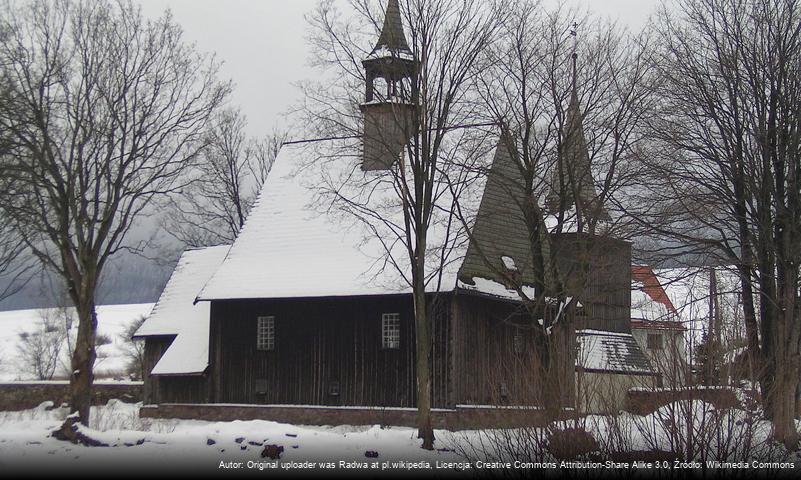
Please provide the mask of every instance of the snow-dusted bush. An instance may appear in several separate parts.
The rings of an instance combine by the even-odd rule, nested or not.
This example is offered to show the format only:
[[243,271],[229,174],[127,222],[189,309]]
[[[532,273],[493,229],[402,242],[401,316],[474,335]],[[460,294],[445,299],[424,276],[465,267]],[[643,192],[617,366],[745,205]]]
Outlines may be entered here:
[[57,368],[65,337],[65,331],[58,317],[50,314],[49,310],[40,310],[40,316],[37,320],[33,330],[20,332],[17,347],[18,367],[24,375],[33,377],[39,380],[49,380],[53,378]]
[[699,462],[716,461],[726,462],[762,460],[780,461],[786,459],[789,454],[784,448],[770,439],[771,425],[764,417],[760,409],[754,407],[745,409],[734,408],[717,409],[711,404],[698,400],[681,400],[670,403],[647,415],[641,416],[622,412],[616,415],[588,417],[590,428],[598,433],[596,437],[601,443],[601,450],[610,454],[618,452],[663,452],[665,458]]
[[44,420],[58,422],[62,422],[68,413],[67,407],[56,407],[52,401],[46,401],[34,408],[20,411],[0,411],[0,430],[2,430],[2,426],[11,423],[35,421],[40,421]]
[[[623,461],[643,460],[668,462],[661,465],[672,466],[674,461],[693,462],[706,467],[707,462],[780,462],[788,460],[793,453],[771,439],[771,423],[765,419],[761,410],[753,407],[745,408],[716,409],[713,405],[699,400],[681,400],[670,403],[647,415],[638,415],[622,412],[612,415],[589,415],[568,420],[554,422],[544,427],[531,427],[464,432],[454,436],[452,448],[466,459],[505,462],[554,462],[558,465],[562,460]],[[515,476],[518,472],[504,472],[504,476]]]
[[122,350],[127,361],[127,373],[132,379],[144,379],[145,361],[145,344],[144,340],[132,338],[146,320],[147,316],[142,315],[132,320],[120,335]]

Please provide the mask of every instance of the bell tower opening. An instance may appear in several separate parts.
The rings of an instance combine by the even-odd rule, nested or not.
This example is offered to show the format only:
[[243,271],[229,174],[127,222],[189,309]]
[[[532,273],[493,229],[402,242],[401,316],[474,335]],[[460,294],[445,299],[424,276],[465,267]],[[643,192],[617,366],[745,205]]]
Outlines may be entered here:
[[365,102],[360,107],[364,117],[363,154],[362,170],[382,170],[391,168],[394,162],[400,158],[407,143],[417,130],[416,119],[418,100],[416,81],[418,63],[408,45],[403,30],[401,13],[397,0],[389,0],[387,6],[381,33],[375,46],[367,58],[362,61],[365,72]]

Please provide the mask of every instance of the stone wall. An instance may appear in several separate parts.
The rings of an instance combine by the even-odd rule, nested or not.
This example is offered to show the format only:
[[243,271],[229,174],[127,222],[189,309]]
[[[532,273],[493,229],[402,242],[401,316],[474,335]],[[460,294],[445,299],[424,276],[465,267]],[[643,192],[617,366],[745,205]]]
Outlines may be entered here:
[[711,404],[718,409],[739,407],[740,403],[734,391],[727,387],[687,387],[679,389],[632,389],[627,392],[626,399],[626,411],[640,415],[646,415],[651,413],[663,406],[679,400],[700,400]]
[[[69,383],[65,381],[43,381],[41,382],[10,382],[0,383],[0,411],[15,411],[33,408],[45,401],[53,401],[56,406],[68,401],[69,393]],[[93,405],[104,405],[111,399],[118,399],[127,403],[136,403],[142,401],[143,382],[106,382],[100,381],[94,383],[93,392]]]
[[633,388],[652,388],[656,386],[657,377],[650,375],[634,375],[614,373],[592,372],[576,372],[576,379],[577,405],[581,414],[613,414],[625,409],[628,403],[627,392]]
[[[192,419],[214,421],[253,420],[269,420],[301,425],[386,425],[416,427],[416,410],[411,408],[334,407],[316,406],[215,404],[160,404],[143,406],[140,410],[140,418]],[[541,426],[545,423],[542,411],[535,408],[498,407],[463,407],[451,409],[432,409],[432,421],[434,428],[440,429],[457,430],[494,427],[510,427]]]

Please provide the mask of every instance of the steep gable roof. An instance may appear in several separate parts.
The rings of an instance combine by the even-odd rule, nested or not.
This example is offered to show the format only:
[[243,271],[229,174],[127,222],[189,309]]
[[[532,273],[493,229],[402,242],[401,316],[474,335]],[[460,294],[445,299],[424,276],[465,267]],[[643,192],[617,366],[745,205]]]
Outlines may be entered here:
[[568,211],[572,208],[579,206],[583,217],[593,217],[601,219],[608,219],[608,214],[602,205],[598,205],[598,195],[595,188],[588,148],[583,126],[583,119],[576,87],[574,81],[566,114],[563,140],[558,154],[557,163],[554,169],[551,182],[551,190],[547,196],[546,203],[549,213],[557,213],[561,210]]
[[134,337],[161,336],[175,336],[172,343],[150,373],[155,374],[193,374],[202,373],[208,365],[209,321],[210,306],[206,303],[194,303],[195,296],[200,289],[222,263],[229,249],[228,245],[187,250],[181,256],[172,274],[148,318],[136,332]]
[[632,279],[633,285],[636,281],[638,288],[654,301],[663,305],[671,313],[676,314],[677,312],[675,307],[671,301],[653,270],[648,265],[632,265]]
[[472,230],[472,238],[467,250],[465,260],[459,271],[459,280],[468,285],[474,284],[479,279],[496,279],[508,275],[519,276],[519,283],[526,285],[534,285],[531,248],[531,243],[522,208],[524,188],[522,177],[510,151],[512,139],[502,137],[495,150],[495,154],[487,175],[486,183]]
[[[407,254],[398,238],[403,236],[402,208],[389,171],[365,171],[360,168],[360,138],[350,138],[284,145],[240,234],[222,265],[196,297],[200,301],[234,299],[323,297],[411,293]],[[428,291],[452,291],[457,288],[505,299],[519,300],[518,294],[504,284],[502,272],[513,273],[528,290],[534,286],[531,249],[526,225],[521,209],[523,187],[521,175],[503,140],[491,148],[486,140],[463,140],[464,132],[447,136],[444,144],[472,141],[481,143],[482,147],[471,146],[467,150],[479,152],[469,165],[451,161],[441,166],[451,178],[468,178],[459,193],[452,192],[444,178],[440,178],[434,196],[437,206],[428,234]],[[452,216],[454,195],[459,196],[459,209],[467,224]]]
[[[407,255],[402,244],[395,240],[403,223],[402,211],[389,171],[363,171],[360,167],[359,138],[299,144],[287,144],[282,147],[243,228],[222,265],[198,295],[198,300],[319,297],[396,294],[410,292]],[[436,197],[439,205],[429,230],[429,274],[428,291],[452,291],[456,285],[456,274],[467,246],[457,222],[447,222],[452,200],[446,185],[440,185]],[[403,273],[392,262],[386,251],[391,251]],[[444,259],[444,267],[439,271],[439,259]]]
[[631,266],[632,285],[631,304],[631,317],[633,321],[641,320],[645,323],[657,322],[661,324],[669,322],[674,323],[674,327],[681,328],[678,316],[678,312],[667,294],[655,272],[649,266],[641,265]]

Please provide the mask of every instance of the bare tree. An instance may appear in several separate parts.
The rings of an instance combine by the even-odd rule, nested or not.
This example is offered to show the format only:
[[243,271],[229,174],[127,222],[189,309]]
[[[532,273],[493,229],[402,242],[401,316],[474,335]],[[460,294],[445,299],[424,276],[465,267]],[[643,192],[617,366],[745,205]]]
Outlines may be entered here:
[[[369,194],[348,198],[335,185],[330,191],[341,206],[364,223],[386,248],[385,266],[397,269],[413,292],[415,323],[418,429],[425,449],[432,449],[434,437],[431,421],[431,373],[433,300],[426,295],[426,286],[435,284],[443,262],[434,261],[440,251],[439,240],[429,239],[429,230],[442,203],[445,190],[440,170],[445,158],[453,152],[445,138],[448,129],[475,120],[468,97],[469,77],[473,74],[479,54],[491,41],[505,12],[498,2],[438,0],[430,1],[416,0],[390,1],[386,10],[367,0],[352,0],[349,5],[352,15],[342,18],[329,2],[322,2],[310,16],[312,46],[316,52],[313,63],[338,80],[306,83],[303,87],[305,99],[300,112],[309,135],[320,137],[363,135],[365,125],[359,106],[372,100],[361,96],[365,85],[381,79],[367,76],[361,61],[383,46],[390,56],[402,55],[407,69],[404,80],[397,78],[388,80],[386,93],[376,89],[377,97],[389,105],[405,142],[400,142],[401,159],[387,166],[386,175],[359,176],[359,181],[369,182],[357,191],[369,192],[371,182],[388,183],[394,191],[400,218],[381,215],[369,201]],[[379,37],[385,23],[407,31],[409,39],[387,38],[397,34]],[[376,150],[394,150],[397,138],[386,138],[386,144]],[[371,50],[376,38],[386,42]],[[386,11],[392,22],[378,14]]]
[[120,339],[123,343],[123,350],[128,362],[127,368],[129,375],[140,380],[144,379],[145,371],[145,344],[144,340],[133,338],[137,331],[147,319],[147,316],[143,315],[133,320],[120,335]]
[[0,300],[10,297],[21,290],[34,276],[37,270],[37,263],[27,250],[24,241],[0,212]]
[[[7,298],[20,290],[34,274],[35,261],[26,250],[24,241],[5,218],[3,212],[0,210],[0,300]],[[5,155],[12,150],[13,140],[9,131],[5,129],[0,129],[0,157]],[[7,82],[0,77],[0,105],[11,101],[11,91]],[[4,27],[0,26],[0,41],[5,41],[8,34]]]
[[17,346],[18,361],[22,370],[40,380],[51,380],[56,372],[65,338],[63,325],[60,324],[60,318],[50,309],[41,309],[39,313],[39,318],[33,331],[19,332],[19,342]]
[[799,300],[799,267],[801,260],[801,185],[799,178],[801,151],[801,7],[796,0],[682,0],[675,11],[664,11],[656,24],[660,46],[656,60],[660,80],[657,91],[660,100],[652,126],[652,136],[659,140],[648,154],[649,170],[661,183],[643,192],[640,218],[649,223],[657,233],[680,245],[684,253],[698,252],[706,256],[709,263],[734,265],[740,278],[748,353],[757,361],[766,414],[773,420],[776,438],[792,447],[799,442],[794,420],[798,412],[799,380],[801,376],[801,304]]
[[[646,132],[641,124],[651,102],[649,84],[651,67],[646,63],[647,38],[641,35],[632,35],[616,24],[607,23],[585,11],[559,7],[548,9],[538,1],[521,0],[514,3],[514,12],[504,26],[502,41],[497,42],[483,54],[481,74],[476,77],[476,88],[486,106],[485,114],[506,126],[505,144],[517,165],[528,200],[519,203],[537,211],[529,213],[532,230],[548,215],[556,217],[548,226],[551,231],[562,232],[571,226],[577,230],[629,238],[632,234],[625,215],[599,215],[594,209],[612,210],[616,208],[617,197],[623,197],[636,178],[636,162],[632,151]],[[586,150],[590,171],[580,171],[584,166],[570,165],[569,158],[576,150]],[[591,200],[595,205],[580,203]]]
[[[603,238],[632,239],[636,232],[622,211],[626,191],[637,185],[635,149],[643,136],[643,117],[650,105],[650,67],[645,60],[646,38],[629,34],[616,25],[605,23],[585,12],[558,7],[546,8],[540,2],[521,0],[509,5],[513,14],[507,17],[498,40],[483,51],[479,72],[474,81],[487,121],[503,125],[494,162],[489,170],[478,156],[479,163],[467,166],[475,177],[486,177],[488,187],[507,199],[489,211],[482,204],[484,218],[470,219],[470,212],[459,208],[455,212],[473,241],[482,228],[502,229],[491,217],[503,218],[497,222],[514,222],[523,230],[513,243],[501,237],[495,246],[484,240],[472,251],[492,276],[515,290],[522,301],[521,309],[530,320],[527,328],[533,332],[534,348],[539,354],[539,364],[531,381],[541,384],[539,400],[557,415],[569,394],[563,378],[571,373],[574,361],[572,335],[575,326],[575,299],[590,289],[588,276],[592,257],[603,255]],[[572,266],[560,260],[559,246],[552,244],[551,235],[564,232],[586,232],[596,240],[581,243]],[[510,244],[528,244],[513,270],[500,262],[499,257],[512,254]],[[453,183],[465,181],[459,177]]]
[[281,145],[286,138],[286,134],[277,130],[260,139],[248,138],[245,131],[247,121],[240,111],[229,109],[218,114],[206,140],[207,146],[200,156],[199,164],[193,173],[195,179],[181,191],[181,195],[170,198],[167,215],[164,222],[166,231],[183,243],[191,247],[198,247],[232,243],[244,224],[247,214],[255,201]]
[[124,238],[157,197],[177,191],[184,186],[184,173],[197,159],[197,153],[205,146],[203,134],[206,124],[230,91],[230,84],[217,81],[217,62],[183,42],[182,33],[168,12],[155,21],[143,19],[140,9],[129,2],[32,2],[3,3],[0,22],[9,35],[0,48],[3,81],[13,93],[11,102],[0,105],[0,128],[11,133],[11,151],[2,157],[2,210],[39,260],[63,278],[79,322],[70,375],[70,415],[57,435],[79,441],[74,422],[88,424],[97,333],[96,296],[98,281],[110,257],[127,247]]

